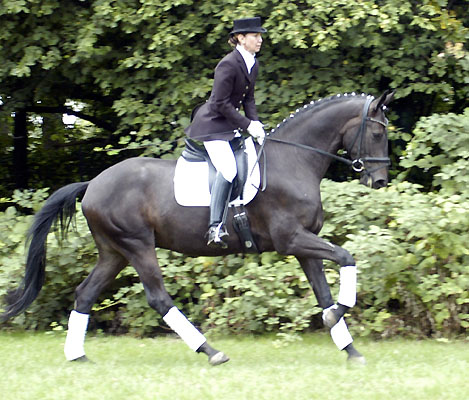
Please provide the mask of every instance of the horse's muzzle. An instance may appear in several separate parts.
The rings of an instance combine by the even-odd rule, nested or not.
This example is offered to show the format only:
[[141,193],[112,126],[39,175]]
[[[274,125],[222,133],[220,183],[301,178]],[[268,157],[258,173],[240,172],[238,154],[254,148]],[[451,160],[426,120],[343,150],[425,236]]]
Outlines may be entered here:
[[372,186],[373,189],[378,189],[386,187],[388,182],[387,183],[387,179],[379,179],[375,181],[373,181]]
[[[387,176],[382,176],[388,174],[373,174],[363,173],[360,179],[360,183],[368,187],[375,189],[379,189],[387,186],[388,182]],[[381,176],[376,176],[376,175],[380,175]]]

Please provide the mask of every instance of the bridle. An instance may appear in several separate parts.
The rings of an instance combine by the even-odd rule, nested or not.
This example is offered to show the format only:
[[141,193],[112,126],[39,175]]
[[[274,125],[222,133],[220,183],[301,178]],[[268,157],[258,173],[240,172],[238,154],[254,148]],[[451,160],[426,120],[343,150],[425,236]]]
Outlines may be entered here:
[[[387,118],[385,122],[378,120],[374,119],[368,116],[369,108],[373,100],[373,97],[369,96],[366,101],[363,108],[362,119],[359,129],[354,139],[350,148],[352,149],[358,141],[357,157],[351,162],[351,166],[353,170],[357,172],[361,172],[365,171],[368,175],[377,170],[381,168],[391,165],[390,158],[386,157],[361,157],[362,149],[363,145],[363,141],[366,134],[366,124],[368,121],[380,124],[386,129],[388,124]],[[365,163],[381,163],[385,165],[372,169],[374,170],[367,170]]]
[[[350,148],[351,150],[358,142],[357,157],[353,160],[351,160],[314,147],[281,139],[276,138],[271,135],[266,135],[265,139],[267,140],[290,145],[315,152],[329,157],[344,163],[351,167],[356,172],[363,172],[368,175],[375,171],[388,166],[391,164],[389,157],[361,157],[364,145],[364,138],[366,134],[366,124],[368,121],[380,124],[386,128],[388,124],[387,118],[384,122],[368,117],[369,108],[374,98],[372,96],[368,96],[363,108],[362,119],[361,123]],[[382,165],[370,170],[366,167],[366,163],[381,163]],[[263,142],[259,153],[259,157],[263,150],[266,141]]]

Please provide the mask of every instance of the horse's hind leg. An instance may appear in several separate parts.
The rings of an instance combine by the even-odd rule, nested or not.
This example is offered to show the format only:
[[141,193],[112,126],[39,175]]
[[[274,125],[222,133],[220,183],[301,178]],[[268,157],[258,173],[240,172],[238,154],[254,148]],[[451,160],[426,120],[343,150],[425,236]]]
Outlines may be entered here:
[[70,314],[68,325],[68,330],[64,350],[66,358],[71,361],[80,360],[78,361],[87,360],[84,349],[84,342],[89,318],[89,314],[100,293],[114,280],[117,275],[127,264],[127,260],[117,253],[100,248],[98,262],[90,274],[77,288],[75,294],[76,297],[74,310]]
[[[322,260],[316,259],[305,259],[299,258],[299,261],[312,287],[320,307],[324,310],[328,310],[335,305],[325,276]],[[365,363],[365,359],[354,347],[352,343],[353,341],[343,317],[342,315],[338,321],[331,329],[330,333],[333,340],[337,347],[341,350],[345,350],[348,354],[348,361],[356,361],[359,363]],[[344,298],[344,290],[342,287],[342,298]],[[339,292],[339,297],[341,296]]]
[[205,338],[179,310],[173,303],[171,298],[165,288],[162,275],[156,257],[155,251],[153,247],[146,246],[145,249],[135,249],[129,257],[129,260],[136,270],[144,287],[149,305],[161,314],[164,320],[172,330],[176,332],[187,345],[193,350],[199,353],[204,353],[208,356],[210,364],[215,365],[221,364],[229,360],[225,354],[212,348],[207,342]]

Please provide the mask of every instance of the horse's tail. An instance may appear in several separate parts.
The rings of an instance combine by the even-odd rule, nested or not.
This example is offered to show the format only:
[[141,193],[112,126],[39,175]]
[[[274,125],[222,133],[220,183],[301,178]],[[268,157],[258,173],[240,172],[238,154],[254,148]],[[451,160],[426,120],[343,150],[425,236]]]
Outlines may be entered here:
[[58,190],[51,195],[41,210],[36,214],[32,225],[28,233],[28,239],[29,247],[25,270],[25,276],[21,285],[14,291],[8,294],[6,299],[7,305],[5,312],[0,315],[0,322],[3,322],[17,315],[28,307],[37,297],[43,285],[45,277],[46,245],[46,239],[52,225],[59,223],[62,235],[66,234],[71,221],[76,211],[76,201],[77,197],[81,196],[86,192],[89,182],[80,182],[67,185]]

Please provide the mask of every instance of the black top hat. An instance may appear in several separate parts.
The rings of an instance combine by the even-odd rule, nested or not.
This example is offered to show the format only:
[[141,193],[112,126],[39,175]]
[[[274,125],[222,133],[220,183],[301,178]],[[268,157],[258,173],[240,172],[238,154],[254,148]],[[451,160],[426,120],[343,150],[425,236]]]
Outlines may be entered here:
[[254,17],[252,18],[246,18],[235,20],[234,21],[233,29],[230,35],[241,33],[264,33],[268,31],[261,26],[261,17]]

